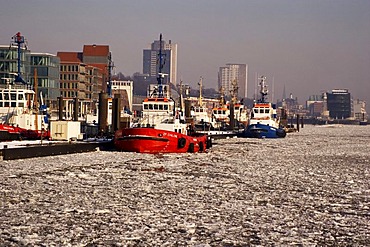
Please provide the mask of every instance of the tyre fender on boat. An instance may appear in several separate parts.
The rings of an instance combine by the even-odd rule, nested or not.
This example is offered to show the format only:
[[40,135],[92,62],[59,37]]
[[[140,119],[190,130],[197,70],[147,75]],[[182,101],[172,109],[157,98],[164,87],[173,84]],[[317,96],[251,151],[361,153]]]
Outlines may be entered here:
[[278,137],[283,138],[286,136],[286,131],[283,129],[277,129],[276,133]]
[[194,143],[190,143],[188,148],[188,152],[193,153],[194,153]]
[[201,142],[199,142],[199,152],[203,152],[204,150],[204,144],[201,140]]
[[207,137],[206,144],[206,148],[208,149],[212,147],[212,141],[211,137]]
[[183,137],[182,137],[178,139],[178,148],[182,148],[185,147],[186,143],[186,139]]

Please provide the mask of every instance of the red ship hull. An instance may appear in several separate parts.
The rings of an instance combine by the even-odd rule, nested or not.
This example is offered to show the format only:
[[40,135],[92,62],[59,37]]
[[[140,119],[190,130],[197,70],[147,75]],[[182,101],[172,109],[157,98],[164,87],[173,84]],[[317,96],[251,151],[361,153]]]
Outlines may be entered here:
[[36,130],[29,130],[14,126],[5,124],[0,124],[0,141],[8,141],[13,140],[30,139],[28,140],[40,139],[42,135],[43,140],[44,139],[49,139],[50,137],[50,131],[48,130],[44,131]]
[[206,135],[190,136],[171,131],[151,128],[127,128],[116,131],[114,139],[114,145],[116,150],[129,152],[148,153],[174,153],[197,152],[204,152],[210,145]]

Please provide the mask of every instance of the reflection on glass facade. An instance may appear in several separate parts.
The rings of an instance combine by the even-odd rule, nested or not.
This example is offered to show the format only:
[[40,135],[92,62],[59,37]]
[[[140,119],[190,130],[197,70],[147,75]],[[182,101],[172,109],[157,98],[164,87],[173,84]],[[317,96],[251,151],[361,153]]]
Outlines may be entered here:
[[35,70],[37,77],[37,88],[38,92],[42,92],[42,97],[49,107],[55,108],[57,105],[57,99],[60,95],[59,84],[59,73],[60,59],[56,55],[48,54],[31,53],[30,58],[30,83],[35,86]]
[[[0,80],[1,78],[0,84],[3,84],[10,83],[15,80],[16,75],[18,72],[18,60],[17,62],[18,56],[17,47],[13,46],[9,47],[10,46],[0,46]],[[24,55],[29,53],[29,51],[22,48],[21,57],[21,69],[20,67],[21,76],[26,82],[27,80],[29,75],[28,56]]]

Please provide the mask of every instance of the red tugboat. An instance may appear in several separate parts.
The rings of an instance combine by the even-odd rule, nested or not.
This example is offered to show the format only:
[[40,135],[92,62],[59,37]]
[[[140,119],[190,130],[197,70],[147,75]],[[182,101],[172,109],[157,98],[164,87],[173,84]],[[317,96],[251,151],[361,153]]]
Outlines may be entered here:
[[142,119],[133,127],[120,129],[115,132],[114,143],[116,150],[129,152],[150,153],[174,153],[197,152],[203,152],[212,145],[206,134],[195,134],[189,127],[189,126],[181,121],[179,112],[175,112],[175,102],[163,93],[163,77],[162,70],[164,62],[162,52],[162,33],[160,36],[159,65],[157,80],[157,86],[155,92],[150,94],[142,103]]
[[[121,151],[144,153],[169,153],[202,152],[206,151],[206,149],[210,147],[210,142],[206,135],[202,135],[194,136],[181,133],[184,129],[180,126],[185,124],[177,123],[179,124],[168,122],[170,123],[162,123],[154,128],[148,127],[126,128],[116,131],[114,140],[115,148]],[[177,132],[165,129],[166,125],[169,127],[179,128]]]

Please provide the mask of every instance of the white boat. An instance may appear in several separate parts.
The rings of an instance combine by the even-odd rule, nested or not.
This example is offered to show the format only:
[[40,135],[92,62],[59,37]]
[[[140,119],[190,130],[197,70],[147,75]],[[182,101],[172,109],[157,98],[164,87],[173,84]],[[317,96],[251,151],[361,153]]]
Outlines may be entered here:
[[8,134],[13,133],[17,133],[11,137],[4,132],[2,140],[23,138],[32,139],[43,137],[43,138],[47,138],[50,136],[48,130],[48,121],[46,112],[41,111],[35,101],[35,91],[23,85],[7,85],[6,87],[0,88],[0,117],[1,121],[0,126],[0,130],[8,132]]
[[277,118],[276,105],[271,103],[267,101],[267,97],[268,93],[267,86],[265,81],[267,77],[261,76],[259,84],[260,84],[260,90],[261,98],[254,104],[252,109],[248,127],[241,133],[237,136],[243,137],[260,138],[279,138],[287,136],[285,130],[281,128],[279,119]]

